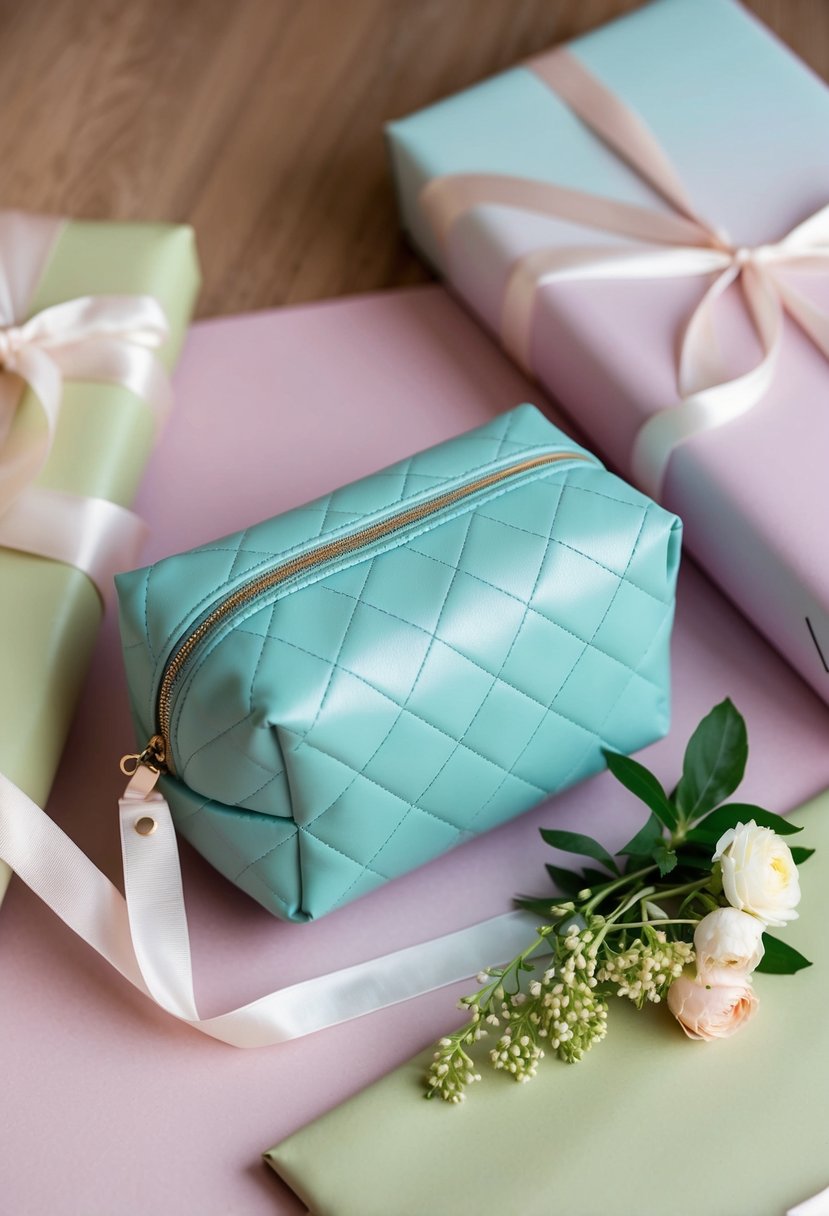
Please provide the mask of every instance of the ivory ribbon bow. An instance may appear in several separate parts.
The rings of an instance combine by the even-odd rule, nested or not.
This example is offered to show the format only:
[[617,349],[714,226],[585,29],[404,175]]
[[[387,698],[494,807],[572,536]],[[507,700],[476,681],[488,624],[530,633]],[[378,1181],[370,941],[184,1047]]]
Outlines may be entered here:
[[[75,564],[89,574],[102,594],[108,589],[113,569],[130,560],[145,529],[131,512],[102,499],[90,499],[32,485],[51,452],[61,410],[64,379],[117,383],[148,403],[158,423],[165,415],[171,398],[168,380],[154,353],[168,337],[167,321],[158,302],[150,296],[103,295],[82,297],[51,306],[24,321],[46,264],[61,233],[64,221],[12,212],[0,213],[0,544]],[[29,417],[14,426],[22,395],[22,381],[33,390],[40,418]]]
[[[420,203],[439,240],[446,245],[455,222],[474,207],[490,204],[543,215],[627,238],[627,244],[539,248],[518,259],[511,268],[502,305],[501,334],[505,346],[524,368],[529,370],[533,314],[538,292],[545,285],[565,280],[642,279],[715,276],[689,319],[681,341],[677,375],[679,403],[654,414],[639,430],[631,460],[633,478],[651,495],[659,498],[671,452],[689,437],[731,421],[757,405],[771,384],[784,329],[784,309],[829,359],[829,317],[778,273],[785,269],[829,274],[829,205],[822,208],[776,242],[752,248],[735,245],[697,213],[674,167],[646,124],[566,50],[559,49],[531,61],[529,66],[607,146],[632,168],[671,206],[672,212],[658,211],[539,181],[496,174],[454,174],[432,179],[421,192]],[[717,301],[737,279],[763,354],[749,371],[733,377],[716,341]]]

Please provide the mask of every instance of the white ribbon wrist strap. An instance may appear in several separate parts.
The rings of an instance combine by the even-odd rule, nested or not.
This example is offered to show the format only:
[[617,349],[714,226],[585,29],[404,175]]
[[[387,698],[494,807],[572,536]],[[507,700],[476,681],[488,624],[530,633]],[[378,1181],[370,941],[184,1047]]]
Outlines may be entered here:
[[134,985],[167,1012],[212,1037],[237,1047],[261,1047],[297,1038],[414,997],[468,977],[488,966],[508,960],[525,947],[536,920],[528,912],[508,912],[456,932],[283,988],[219,1016],[204,1019],[199,1015],[194,994],[189,940],[176,838],[168,805],[157,791],[145,795],[133,781],[120,802],[120,823],[126,899],[111,882],[32,800],[0,773],[0,858],[71,928]]

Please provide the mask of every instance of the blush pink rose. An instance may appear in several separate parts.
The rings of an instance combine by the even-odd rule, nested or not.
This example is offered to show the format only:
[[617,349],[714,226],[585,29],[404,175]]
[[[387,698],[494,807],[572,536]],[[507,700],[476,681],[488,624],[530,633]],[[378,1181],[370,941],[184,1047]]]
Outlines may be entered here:
[[741,1028],[758,1008],[758,1000],[747,977],[736,974],[726,984],[707,984],[702,980],[681,976],[669,987],[667,998],[668,1006],[688,1037],[701,1040],[709,1040],[728,1037]]

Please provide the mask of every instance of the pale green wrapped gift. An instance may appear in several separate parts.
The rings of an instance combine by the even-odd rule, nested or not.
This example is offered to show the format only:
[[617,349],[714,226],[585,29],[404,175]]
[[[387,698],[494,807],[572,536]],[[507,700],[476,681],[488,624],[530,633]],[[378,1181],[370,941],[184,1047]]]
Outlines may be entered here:
[[[795,976],[758,975],[755,982],[761,1006],[755,1019],[734,1038],[709,1043],[688,1041],[665,1009],[651,1008],[639,1014],[627,1001],[613,1001],[607,1039],[576,1066],[546,1058],[531,1084],[517,1086],[507,1075],[482,1068],[482,1082],[471,1087],[465,1106],[423,1101],[423,1077],[432,1049],[270,1150],[265,1159],[318,1216],[459,1216],[463,1213],[496,1212],[520,1216],[801,1216],[793,1208],[829,1186],[829,1131],[825,1110],[829,1081],[829,885],[824,874],[829,847],[829,792],[790,817],[804,826],[803,844],[818,851],[802,870],[801,918],[779,933],[815,963]],[[803,1216],[827,1212],[817,1201],[804,1209]]]
[[[42,806],[48,795],[102,616],[102,598],[111,569],[128,567],[134,554],[118,551],[119,539],[138,536],[126,508],[131,503],[165,409],[166,374],[177,358],[197,294],[199,276],[193,232],[188,226],[59,220],[16,213],[0,213],[0,366],[0,530],[0,547],[0,560],[0,770]],[[54,550],[65,553],[76,564],[35,555]],[[9,878],[6,870],[0,874],[0,896]],[[30,533],[40,538],[30,547]]]

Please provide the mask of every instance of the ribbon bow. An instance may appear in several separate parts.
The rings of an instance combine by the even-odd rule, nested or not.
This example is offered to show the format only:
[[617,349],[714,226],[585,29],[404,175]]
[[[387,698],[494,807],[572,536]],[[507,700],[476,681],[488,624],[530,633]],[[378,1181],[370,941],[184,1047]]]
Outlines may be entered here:
[[[682,442],[701,431],[720,426],[753,408],[769,389],[782,337],[785,310],[829,359],[829,316],[778,274],[785,268],[829,274],[829,205],[820,209],[777,242],[752,248],[732,244],[727,236],[698,215],[674,167],[646,124],[569,53],[560,49],[533,60],[529,66],[608,147],[640,175],[672,208],[670,214],[543,182],[495,174],[453,174],[431,180],[421,192],[421,204],[439,240],[445,244],[455,222],[475,206],[486,204],[510,207],[602,230],[626,239],[626,244],[539,248],[518,259],[511,268],[502,304],[501,333],[505,346],[525,369],[529,369],[533,314],[538,291],[543,285],[565,280],[666,278],[715,275],[688,321],[681,339],[677,373],[679,403],[653,415],[637,434],[631,463],[634,479],[655,497],[659,497],[671,452]],[[762,352],[753,368],[733,377],[716,341],[716,303],[737,279]]]
[[[149,404],[158,423],[165,417],[170,401],[169,382],[154,353],[168,337],[168,324],[160,304],[150,296],[103,295],[81,297],[48,307],[23,321],[44,268],[61,231],[63,222],[11,212],[0,215],[0,544],[73,563],[91,576],[102,593],[108,585],[114,559],[129,560],[129,551],[143,534],[143,526],[131,513],[102,499],[88,499],[32,485],[52,450],[61,410],[64,379],[119,384]],[[22,380],[34,393],[32,412],[16,420],[22,399]]]

